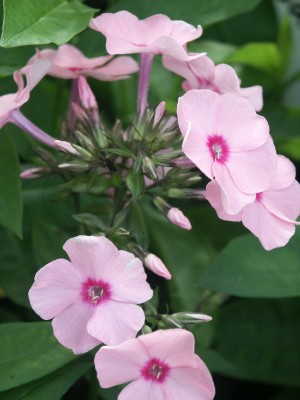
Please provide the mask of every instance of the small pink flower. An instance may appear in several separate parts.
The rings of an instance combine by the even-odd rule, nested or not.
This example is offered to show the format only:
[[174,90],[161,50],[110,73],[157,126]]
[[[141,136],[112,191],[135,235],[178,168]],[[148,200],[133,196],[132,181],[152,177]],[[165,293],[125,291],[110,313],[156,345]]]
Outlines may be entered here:
[[110,240],[104,237],[79,236],[69,240],[65,243],[64,248],[70,258],[71,262],[64,259],[55,260],[38,271],[33,285],[29,292],[30,303],[35,312],[44,319],[53,319],[52,324],[55,336],[61,344],[77,353],[85,353],[102,342],[111,345],[115,345],[134,337],[144,324],[145,317],[142,308],[136,305],[151,299],[153,293],[146,280],[146,275],[141,261],[126,251],[119,251]]
[[250,102],[234,94],[227,94],[221,95],[209,90],[191,90],[179,99],[177,113],[180,130],[184,136],[183,149],[186,156],[210,179],[216,179],[222,190],[222,199],[225,210],[229,214],[235,215],[245,206],[254,201],[256,193],[266,190],[270,184],[276,164],[276,154],[273,142],[269,134],[269,127],[265,118],[256,114],[254,109]]
[[273,177],[272,183],[266,191],[257,193],[255,200],[252,204],[247,205],[241,212],[236,215],[229,215],[224,210],[221,197],[222,195],[220,187],[216,181],[210,182],[207,186],[205,196],[214,208],[221,219],[231,221],[241,221],[260,241],[266,250],[284,246],[294,234],[296,221],[300,213],[300,185],[295,179],[295,169],[292,163],[288,159],[283,156],[278,156],[277,161],[277,172]]
[[127,341],[116,347],[102,347],[95,356],[95,365],[101,388],[107,388],[124,383],[131,382],[118,396],[118,400],[139,400],[143,399],[160,400],[212,400],[215,394],[215,390],[211,375],[203,361],[194,353],[194,339],[191,333],[182,329],[171,329],[167,330],[161,330]]
[[169,280],[172,278],[172,277],[166,266],[164,264],[160,258],[155,255],[151,253],[149,253],[145,258],[144,260],[145,266],[157,275]]
[[196,89],[208,89],[220,94],[231,93],[236,94],[250,101],[254,107],[256,111],[260,111],[263,105],[262,90],[262,86],[254,86],[247,88],[240,88],[240,80],[232,67],[226,64],[220,64],[215,66],[212,60],[207,56],[203,56],[197,59],[186,62],[167,56],[163,56],[163,63],[166,68],[186,79],[183,83],[182,86],[185,91]]
[[49,61],[41,60],[37,60],[30,66],[25,67],[23,71],[26,77],[26,85],[25,87],[24,82],[21,71],[16,71],[14,74],[14,80],[18,87],[18,89],[16,93],[0,96],[0,129],[6,124],[12,120],[12,114],[22,106],[29,100],[31,90],[32,90],[47,73],[51,65]]
[[172,223],[183,229],[187,230],[191,230],[192,228],[191,224],[189,220],[182,212],[182,211],[177,208],[172,208],[168,211],[167,216],[167,217],[170,221]]
[[188,55],[184,47],[187,43],[200,37],[202,33],[202,26],[195,27],[182,21],[172,21],[166,16],[162,14],[157,14],[143,20],[139,20],[136,16],[127,11],[121,11],[114,14],[110,13],[105,13],[91,20],[89,27],[100,32],[106,37],[106,49],[109,54],[151,53],[154,54],[167,54],[179,59],[186,60],[197,58],[201,54],[193,55]]
[[35,56],[30,59],[28,63],[30,65],[35,59],[44,59],[48,60],[52,63],[49,75],[65,79],[77,79],[80,75],[89,76],[102,81],[114,81],[129,78],[129,75],[138,71],[137,63],[130,57],[120,57],[112,60],[112,56],[103,56],[90,59],[86,57],[74,46],[67,44],[61,46],[56,50],[52,49],[38,50]]

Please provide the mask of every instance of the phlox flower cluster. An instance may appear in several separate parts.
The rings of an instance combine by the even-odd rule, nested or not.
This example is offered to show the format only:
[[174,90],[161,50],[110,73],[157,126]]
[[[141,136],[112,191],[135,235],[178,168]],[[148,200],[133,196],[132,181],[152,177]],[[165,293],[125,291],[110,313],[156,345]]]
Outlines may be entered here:
[[[77,354],[84,353],[102,344],[94,360],[100,385],[104,388],[131,382],[120,394],[118,400],[213,400],[215,393],[212,377],[204,363],[194,352],[194,336],[185,329],[187,323],[209,322],[211,317],[190,312],[159,316],[156,310],[150,315],[153,325],[147,322],[149,302],[153,295],[144,267],[165,279],[171,279],[172,275],[160,258],[142,248],[125,222],[130,207],[144,195],[150,196],[156,209],[178,228],[192,230],[191,223],[181,210],[169,204],[173,198],[207,199],[215,209],[220,219],[231,221],[241,221],[261,242],[267,250],[285,245],[294,233],[300,211],[300,186],[296,179],[294,166],[286,157],[277,155],[266,118],[257,114],[263,107],[262,88],[258,86],[243,88],[235,70],[227,64],[215,65],[206,54],[188,52],[188,43],[202,35],[202,26],[195,27],[182,21],[172,21],[161,13],[142,20],[126,11],[105,13],[91,20],[90,27],[105,36],[108,55],[89,59],[74,46],[66,44],[56,49],[38,50],[25,67],[13,74],[18,92],[0,97],[0,127],[13,122],[40,142],[59,151],[58,158],[43,149],[39,151],[44,164],[21,173],[23,179],[33,179],[59,170],[65,179],[64,189],[75,192],[76,179],[85,184],[85,192],[105,196],[114,204],[110,225],[93,215],[76,215],[92,231],[92,236],[81,235],[68,240],[63,247],[70,259],[59,259],[51,262],[39,270],[29,294],[31,306],[41,318],[52,321],[54,335],[61,344]],[[22,114],[20,109],[29,99],[31,91],[46,74],[55,77],[72,81],[67,123],[62,140],[54,139],[37,127]],[[139,74],[136,119],[125,131],[118,120],[110,130],[105,126],[99,114],[96,98],[88,82],[88,78],[109,81],[126,79],[138,70]],[[178,101],[177,116],[166,116],[163,100],[152,113],[148,107],[148,91],[153,58],[162,55],[162,63],[168,69],[184,78],[182,88],[186,92]],[[199,171],[210,180],[205,191],[197,189],[201,178]],[[140,54],[140,65],[134,60],[125,54]],[[161,329],[149,333],[151,329],[171,327],[182,329]],[[98,180],[100,189],[93,189],[93,183]]]

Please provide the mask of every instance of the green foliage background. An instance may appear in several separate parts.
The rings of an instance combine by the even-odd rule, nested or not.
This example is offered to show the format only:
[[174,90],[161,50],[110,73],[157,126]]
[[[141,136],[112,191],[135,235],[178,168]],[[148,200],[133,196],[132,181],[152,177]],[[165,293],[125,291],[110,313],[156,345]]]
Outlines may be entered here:
[[[300,291],[300,235],[299,231],[286,247],[269,252],[264,251],[258,241],[240,225],[218,220],[210,206],[196,201],[173,203],[182,208],[193,224],[193,232],[185,232],[167,222],[154,211],[147,201],[138,204],[134,214],[134,227],[138,240],[160,256],[175,277],[168,283],[157,281],[163,300],[160,306],[165,312],[165,300],[173,311],[199,311],[213,314],[213,322],[195,329],[198,353],[214,373],[217,387],[217,400],[235,399],[294,400],[300,397],[300,343],[299,339]],[[89,56],[105,54],[104,40],[94,31],[85,29],[96,8],[114,11],[126,9],[141,17],[163,12],[172,18],[204,26],[204,36],[189,47],[193,51],[205,51],[217,63],[226,62],[235,66],[245,85],[263,84],[265,104],[262,114],[268,118],[278,152],[291,158],[299,168],[300,154],[300,98],[296,93],[300,72],[299,65],[300,28],[290,9],[292,3],[267,0],[184,0],[125,0],[103,1],[55,0],[2,0],[0,18],[5,7],[0,49],[0,95],[14,91],[12,72],[25,64],[37,45],[62,44],[70,40]],[[93,355],[77,357],[55,342],[49,322],[40,322],[29,306],[27,294],[37,270],[51,260],[64,256],[61,248],[66,239],[79,233],[78,226],[71,215],[77,212],[71,198],[57,199],[59,180],[50,178],[20,182],[19,172],[33,164],[32,140],[10,124],[0,131],[0,321],[0,398],[4,400],[67,399],[80,398],[110,400],[117,399],[117,390],[99,390],[93,370]],[[65,116],[68,97],[69,82],[47,78],[35,90],[30,101],[23,109],[27,116],[53,136],[59,136],[60,124]],[[126,81],[110,83],[91,82],[99,101],[101,111],[108,121],[121,117],[125,124],[132,120],[135,109],[136,77]],[[151,79],[150,104],[154,106],[164,99],[170,112],[175,112],[177,98],[181,95],[180,78],[163,69],[157,58]],[[106,209],[100,197],[87,198],[83,190],[81,212]]]

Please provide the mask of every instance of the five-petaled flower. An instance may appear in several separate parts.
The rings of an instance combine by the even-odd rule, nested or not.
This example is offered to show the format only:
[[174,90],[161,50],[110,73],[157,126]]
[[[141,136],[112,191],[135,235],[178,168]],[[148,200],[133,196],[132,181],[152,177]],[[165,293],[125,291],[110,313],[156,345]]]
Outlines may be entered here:
[[203,362],[194,352],[194,336],[189,332],[182,329],[170,329],[168,330],[161,330],[129,340],[115,347],[102,347],[95,356],[95,365],[101,387],[106,388],[125,383],[131,382],[119,395],[118,400],[138,400],[142,399],[161,400],[213,400],[215,393],[215,388],[210,373]]
[[142,308],[136,305],[151,299],[153,293],[146,280],[146,275],[141,261],[126,251],[119,251],[111,241],[104,237],[78,236],[67,241],[63,247],[72,262],[62,259],[55,260],[39,270],[29,294],[30,303],[35,312],[44,319],[53,319],[52,323],[55,335],[59,342],[76,353],[86,352],[102,342],[111,345],[116,345],[128,339],[135,337],[144,324],[145,318]]

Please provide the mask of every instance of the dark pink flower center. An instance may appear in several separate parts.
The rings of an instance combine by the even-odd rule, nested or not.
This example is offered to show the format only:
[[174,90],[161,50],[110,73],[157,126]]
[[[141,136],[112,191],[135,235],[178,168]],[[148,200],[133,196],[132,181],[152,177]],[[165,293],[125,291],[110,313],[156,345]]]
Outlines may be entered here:
[[261,192],[257,193],[256,194],[256,199],[254,199],[258,202],[260,202],[261,201],[263,197],[263,193]]
[[152,359],[148,361],[142,369],[141,372],[142,377],[146,380],[151,380],[154,382],[160,383],[164,382],[167,377],[168,377],[170,370],[170,369],[169,365],[162,361],[156,358],[152,358]]
[[111,297],[111,291],[110,286],[108,283],[101,280],[96,280],[92,278],[88,278],[82,285],[81,290],[81,297],[83,301],[93,305],[97,305],[104,302],[108,301]]
[[214,161],[224,164],[228,159],[229,155],[229,147],[224,137],[220,135],[215,134],[213,135],[208,136],[207,143],[208,148],[212,157]]

